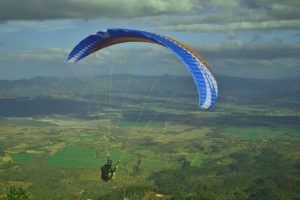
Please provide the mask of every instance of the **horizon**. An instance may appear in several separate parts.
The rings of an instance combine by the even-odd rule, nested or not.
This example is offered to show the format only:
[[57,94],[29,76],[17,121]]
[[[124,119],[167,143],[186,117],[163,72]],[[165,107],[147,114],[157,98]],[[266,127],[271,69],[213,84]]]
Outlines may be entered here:
[[[92,79],[96,79],[100,77],[104,77],[113,76],[111,77],[118,76],[125,76],[154,77],[165,77],[169,76],[174,77],[181,77],[193,79],[190,75],[186,74],[187,75],[162,74],[158,75],[144,74],[111,74],[113,75],[107,74],[98,74],[100,75],[92,76],[92,77],[88,75],[84,76],[83,75],[79,76],[39,76],[39,75],[31,77],[14,79],[0,79],[0,81],[14,81],[27,80],[40,79],[38,78],[45,79],[77,79],[81,80]],[[216,78],[220,77],[225,78],[234,78],[238,79],[255,80],[267,80],[271,81],[275,80],[279,81],[292,80],[290,81],[296,80],[300,80],[300,77],[283,77],[277,78],[279,77],[274,78],[270,77],[260,77],[262,78],[256,77],[246,77],[240,76],[226,75],[215,73],[213,74]]]

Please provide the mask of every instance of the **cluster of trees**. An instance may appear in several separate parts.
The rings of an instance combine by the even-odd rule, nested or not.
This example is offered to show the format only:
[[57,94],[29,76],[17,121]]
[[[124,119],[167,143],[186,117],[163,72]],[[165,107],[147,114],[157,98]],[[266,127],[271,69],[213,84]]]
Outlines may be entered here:
[[30,195],[29,194],[26,190],[21,187],[18,187],[12,186],[8,188],[7,194],[6,196],[7,200],[28,200],[30,199]]
[[254,199],[265,200],[298,199],[299,193],[297,189],[298,182],[296,178],[297,171],[296,164],[290,160],[286,159],[275,151],[266,148],[252,152],[248,150],[243,150],[230,154],[229,158],[235,160],[229,164],[222,164],[220,160],[208,160],[200,167],[195,167],[185,164],[180,169],[164,170],[151,175],[151,179],[160,190],[174,195],[179,199],[217,199],[256,200]]

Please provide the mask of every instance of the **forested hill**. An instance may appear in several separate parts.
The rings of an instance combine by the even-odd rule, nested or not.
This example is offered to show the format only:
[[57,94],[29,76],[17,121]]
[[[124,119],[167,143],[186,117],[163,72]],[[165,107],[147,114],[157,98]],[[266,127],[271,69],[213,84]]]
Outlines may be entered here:
[[[11,81],[3,80],[0,81],[0,92],[1,98],[10,97],[27,97],[61,95],[90,95],[98,93],[109,93],[107,91],[135,93],[147,93],[151,90],[152,95],[166,95],[175,91],[177,95],[197,96],[195,86],[192,77],[184,76],[173,76],[169,75],[157,76],[118,75],[117,75],[111,76],[101,76],[93,78],[80,79],[76,78],[58,78],[38,77],[30,79],[24,79]],[[289,97],[300,98],[300,79],[283,80],[261,79],[252,79],[221,76],[217,76],[216,78],[218,82],[219,90],[219,95],[224,97],[233,95],[234,96],[246,97],[255,95],[259,95],[262,98],[272,98],[288,96]]]

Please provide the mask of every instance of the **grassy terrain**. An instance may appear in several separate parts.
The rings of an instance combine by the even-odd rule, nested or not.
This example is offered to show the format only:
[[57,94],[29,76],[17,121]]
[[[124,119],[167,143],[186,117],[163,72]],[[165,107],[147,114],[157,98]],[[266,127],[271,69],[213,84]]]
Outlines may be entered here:
[[74,168],[99,168],[99,163],[103,163],[106,161],[102,158],[97,158],[96,155],[96,149],[93,149],[78,145],[79,144],[73,144],[67,146],[52,156],[51,156],[44,162],[48,165],[55,166],[60,166]]
[[164,126],[164,122],[149,122],[151,121],[144,122],[140,122],[136,120],[137,121],[120,121],[118,125],[122,128],[128,128],[143,127],[141,128],[148,126],[146,127],[155,128],[163,128]]
[[144,156],[141,162],[141,166],[140,166],[142,169],[146,169],[157,170],[165,168],[167,163],[166,164],[166,160],[160,155],[151,154],[149,155],[144,155]]
[[187,158],[187,160],[191,163],[191,167],[192,166],[200,167],[204,162],[207,158],[207,155],[202,154],[198,152],[196,152],[188,154],[186,158]]
[[300,136],[298,130],[285,128],[262,127],[242,127],[244,128],[238,127],[230,127],[232,128],[227,128],[223,134],[227,136],[240,138],[242,139],[251,140],[255,140],[281,138],[288,138],[299,139]]
[[[108,152],[109,155],[112,160],[116,161],[120,160],[120,162],[124,163],[128,163],[132,162],[136,159],[135,155],[128,153],[123,149],[120,149],[114,148]],[[105,155],[106,154],[102,153],[101,157],[105,157]]]
[[228,128],[224,133],[224,135],[234,137],[236,137],[249,140],[258,140],[263,139],[274,138],[279,137],[282,132],[280,131],[275,131],[268,127],[248,127],[244,128],[231,127],[233,128]]
[[35,154],[29,153],[15,153],[17,154],[13,154],[11,155],[15,163],[16,162],[18,164],[20,164],[32,161],[35,159],[36,159],[37,156]]
[[[300,148],[299,150],[300,129],[299,122],[300,114],[298,93],[294,91],[289,94],[285,83],[279,84],[285,95],[281,96],[273,92],[273,85],[264,89],[256,85],[247,90],[240,90],[242,79],[227,87],[222,84],[220,97],[215,107],[208,111],[199,110],[196,104],[198,98],[192,93],[193,89],[186,86],[185,80],[169,77],[160,86],[153,88],[152,96],[148,98],[151,83],[144,82],[145,77],[137,77],[126,94],[122,88],[127,79],[120,79],[113,86],[111,99],[104,91],[109,79],[102,77],[93,83],[99,86],[100,96],[94,96],[88,93],[89,85],[85,82],[81,83],[85,90],[76,91],[77,82],[68,81],[68,86],[63,85],[59,87],[66,95],[61,96],[57,94],[51,97],[19,98],[20,94],[13,98],[13,91],[2,89],[11,99],[0,99],[0,164],[0,199],[4,199],[10,186],[21,187],[28,191],[31,199],[196,199],[210,200],[219,199],[247,200],[263,199],[267,200],[298,199],[300,194],[299,180]],[[106,163],[108,153],[115,163],[120,159],[120,165],[113,182],[101,182],[99,171],[101,166]],[[38,88],[43,86],[49,92],[56,91],[47,79],[45,83],[39,84]],[[261,92],[259,102],[252,91]],[[177,85],[178,94],[168,89]],[[149,77],[148,81],[157,81],[157,79]],[[32,92],[28,88],[27,93]],[[8,104],[11,109],[7,109]]]

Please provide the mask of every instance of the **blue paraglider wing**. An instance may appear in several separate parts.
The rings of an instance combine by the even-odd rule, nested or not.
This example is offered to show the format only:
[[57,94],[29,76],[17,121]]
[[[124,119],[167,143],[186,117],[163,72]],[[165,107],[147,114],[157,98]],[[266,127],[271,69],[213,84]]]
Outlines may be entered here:
[[186,45],[176,40],[166,36],[149,32],[137,30],[123,29],[107,29],[109,30],[99,32],[84,39],[72,50],[68,57],[68,61],[73,63],[78,61],[87,56],[99,50],[112,45],[127,42],[146,42],[159,44],[168,48],[174,52],[184,63],[190,72],[194,79],[197,89],[199,97],[199,107],[206,109],[211,107],[214,103],[217,97],[218,92],[217,83],[215,79],[209,70],[207,62],[198,54],[192,49]]

